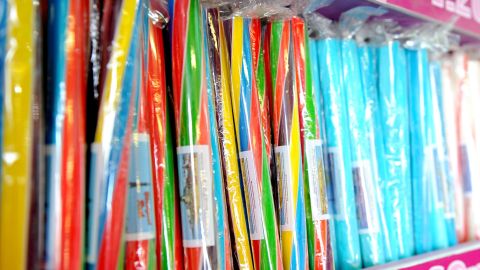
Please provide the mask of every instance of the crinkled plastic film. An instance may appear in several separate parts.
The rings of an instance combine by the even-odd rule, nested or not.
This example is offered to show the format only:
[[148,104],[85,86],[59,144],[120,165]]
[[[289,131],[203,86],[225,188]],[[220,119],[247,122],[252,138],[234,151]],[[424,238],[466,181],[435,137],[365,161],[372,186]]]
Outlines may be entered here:
[[[223,204],[224,198],[218,198],[214,201],[215,190],[214,185],[218,187],[219,162],[216,141],[217,128],[211,117],[213,112],[209,110],[209,89],[206,76],[206,61],[202,13],[199,0],[182,0],[175,1],[173,11],[172,42],[173,82],[174,109],[176,122],[177,148],[177,164],[180,198],[180,207],[182,219],[182,233],[186,264],[188,268],[195,269],[207,267],[225,267],[217,264],[222,262],[221,257],[229,254],[224,250],[226,238],[224,220],[219,224],[215,218],[216,211],[224,211]],[[214,205],[215,201],[219,203],[221,207]]]
[[405,52],[398,41],[390,41],[378,48],[377,60],[379,79],[378,97],[380,117],[380,125],[383,137],[383,149],[379,149],[381,154],[377,151],[377,160],[384,162],[385,177],[381,186],[385,200],[383,209],[389,234],[389,239],[392,246],[391,256],[392,260],[408,257],[414,254],[412,210],[412,205],[410,171],[410,153],[409,124],[408,96]]
[[239,149],[239,154],[243,183],[247,200],[247,211],[249,219],[249,226],[251,245],[254,258],[255,268],[267,267],[273,269],[281,268],[282,264],[280,247],[272,188],[270,178],[270,168],[263,135],[261,114],[256,77],[256,68],[253,64],[258,62],[260,46],[261,28],[259,19],[247,19],[240,17],[234,17],[232,28],[232,99],[236,130]]
[[46,157],[46,181],[47,207],[45,264],[48,269],[78,269],[82,267],[83,245],[84,199],[85,161],[84,155],[85,137],[85,114],[84,110],[87,78],[86,71],[87,56],[86,52],[88,37],[82,26],[88,23],[88,2],[74,0],[70,1],[50,1],[48,32],[48,51],[47,76],[49,84],[53,86],[47,89],[47,116]]
[[410,133],[411,149],[411,158],[413,202],[413,217],[415,248],[415,252],[419,254],[431,251],[440,248],[448,246],[443,204],[439,201],[441,199],[438,187],[438,173],[435,167],[435,159],[438,155],[436,145],[436,140],[434,130],[433,112],[432,89],[429,74],[428,52],[424,49],[406,50],[409,80]]
[[276,165],[280,211],[280,231],[282,244],[283,264],[285,269],[303,269],[308,267],[308,248],[307,244],[303,172],[301,151],[299,113],[298,106],[298,98],[296,89],[294,69],[292,41],[292,20],[275,20],[269,24],[270,30],[270,60],[272,79],[272,102],[271,106],[272,116]]
[[227,47],[227,42],[225,26],[226,21],[220,21],[217,9],[208,9],[206,13],[207,30],[208,62],[211,75],[212,90],[215,94],[215,105],[218,129],[218,136],[221,153],[223,169],[223,173],[226,184],[231,226],[234,240],[232,244],[240,268],[253,268],[253,257],[251,252],[247,227],[247,217],[244,211],[244,203],[238,158],[238,152],[232,107],[231,91],[230,86],[230,73],[229,50]]
[[357,44],[352,39],[344,39],[342,42],[342,53],[344,89],[347,102],[349,131],[350,137],[352,174],[355,193],[355,198],[358,227],[363,265],[365,267],[385,263],[383,232],[381,227],[380,208],[378,193],[378,174],[374,167],[376,160],[373,154],[371,141],[369,137],[369,129],[368,125],[366,101],[362,91],[365,86],[362,83],[361,76],[360,61]]
[[94,145],[92,146],[90,176],[91,182],[88,193],[90,202],[87,232],[87,253],[86,257],[87,269],[103,268],[114,269],[119,265],[120,250],[125,226],[125,222],[130,147],[131,127],[134,102],[136,98],[135,81],[141,79],[136,77],[134,70],[141,68],[135,65],[138,51],[140,20],[140,11],[138,2],[134,0],[125,0],[121,7],[121,13],[114,36],[110,64],[106,72]]
[[[330,229],[332,219],[328,212],[328,205],[324,162],[323,143],[321,139],[319,119],[317,116],[317,110],[318,106],[316,96],[321,92],[315,92],[314,81],[319,79],[318,68],[315,68],[315,74],[312,70],[312,59],[307,55],[310,45],[307,39],[305,22],[301,19],[295,16],[292,20],[293,45],[296,89],[299,99],[300,135],[302,146],[303,171],[305,179],[305,193],[306,223],[308,240],[309,264],[311,269],[329,269],[333,268],[333,260],[332,249],[330,244],[331,240]],[[314,66],[317,66],[317,59],[313,59]],[[313,80],[313,76],[318,77]]]
[[148,8],[148,14],[152,23],[155,25],[162,26],[166,24],[169,20],[168,4],[168,0],[148,0],[149,3]]
[[170,114],[171,105],[167,97],[167,92],[165,68],[166,64],[164,56],[164,42],[162,29],[154,26],[153,22],[149,19],[149,27],[147,71],[148,80],[147,84],[146,105],[148,116],[147,118],[149,130],[153,170],[152,170],[154,193],[154,205],[156,224],[156,244],[157,268],[166,269],[175,269],[183,265],[183,251],[180,237],[181,233],[180,217],[178,203],[177,184],[175,176],[174,141],[173,143],[174,133],[171,124],[171,112]]
[[[1,185],[0,233],[0,269],[25,269],[27,261],[27,247],[30,197],[32,131],[32,109],[34,93],[35,45],[35,6],[33,2],[12,1],[3,1],[1,5],[3,9],[0,14],[3,22],[6,18],[6,27],[0,31],[6,31],[6,54],[9,58],[5,58],[3,63],[5,80],[2,86],[4,95],[2,116],[3,120]],[[15,14],[16,16],[7,16],[7,14]]]
[[344,92],[344,83],[342,71],[342,56],[341,51],[342,41],[336,38],[318,39],[317,44],[319,68],[321,84],[321,92],[323,96],[323,100],[327,149],[327,169],[333,190],[330,193],[333,201],[334,209],[336,256],[336,263],[338,268],[361,268],[361,258],[357,219],[355,205],[356,205],[354,191],[353,178],[351,173],[352,169],[349,131],[348,120],[347,100]]

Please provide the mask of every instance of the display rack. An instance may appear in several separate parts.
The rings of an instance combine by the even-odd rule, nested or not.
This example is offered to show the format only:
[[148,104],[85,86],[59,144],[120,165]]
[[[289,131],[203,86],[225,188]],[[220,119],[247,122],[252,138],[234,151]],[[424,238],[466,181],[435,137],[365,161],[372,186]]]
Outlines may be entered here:
[[452,269],[480,269],[480,242],[472,242],[463,244],[447,249],[433,252],[417,256],[391,263],[369,268],[367,268],[368,270],[391,269],[407,269],[412,270],[429,269],[433,270]]
[[332,5],[319,9],[318,12],[329,18],[336,19],[345,11],[357,6],[384,6],[388,11],[383,17],[394,19],[402,25],[407,26],[413,25],[421,22],[454,23],[454,32],[461,36],[463,44],[480,43],[480,0],[417,0],[413,1],[397,0],[344,0],[340,1],[335,1]]

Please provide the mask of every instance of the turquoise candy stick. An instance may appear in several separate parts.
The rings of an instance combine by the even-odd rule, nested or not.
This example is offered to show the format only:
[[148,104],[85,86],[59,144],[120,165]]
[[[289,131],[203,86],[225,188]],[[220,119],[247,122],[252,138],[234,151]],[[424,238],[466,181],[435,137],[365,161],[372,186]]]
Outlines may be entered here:
[[352,176],[352,169],[349,130],[346,99],[343,87],[341,52],[341,41],[337,39],[325,39],[318,41],[317,45],[322,95],[323,96],[325,116],[325,126],[327,142],[327,169],[333,188],[333,197],[336,243],[337,260],[336,264],[339,269],[359,269],[361,266],[361,256],[356,213],[354,188]]
[[441,64],[436,61],[430,62],[430,75],[432,87],[432,93],[434,110],[433,112],[435,124],[435,136],[437,137],[439,169],[443,174],[443,176],[439,184],[440,192],[444,197],[445,216],[446,228],[449,246],[453,246],[458,243],[455,228],[455,204],[454,189],[455,191],[453,173],[450,167],[449,155],[444,122],[443,95],[441,72]]
[[383,138],[383,149],[378,149],[377,154],[382,155],[385,176],[382,180],[381,186],[383,197],[385,198],[383,210],[389,234],[389,238],[391,245],[391,259],[411,257],[414,252],[414,246],[412,212],[412,200],[411,189],[409,121],[406,62],[405,53],[399,42],[391,41],[379,48],[377,54],[378,76],[378,87],[379,117]]
[[380,226],[379,209],[376,190],[377,190],[377,174],[374,170],[372,154],[368,129],[368,125],[366,105],[363,93],[363,88],[360,67],[360,60],[358,54],[358,48],[354,40],[346,39],[342,41],[342,48],[343,74],[345,94],[347,99],[348,117],[350,140],[352,168],[358,224],[363,265],[365,267],[381,264],[385,262],[383,237]]
[[446,235],[446,230],[442,205],[438,203],[437,174],[435,170],[435,146],[436,142],[434,134],[433,107],[427,51],[423,49],[416,50],[407,50],[407,56],[410,87],[410,104],[411,128],[410,132],[411,140],[412,176],[413,190],[415,251],[419,254],[449,245]]
[[390,233],[388,229],[386,217],[384,212],[385,200],[382,186],[387,178],[387,174],[386,165],[384,157],[383,140],[383,133],[381,119],[380,106],[378,96],[378,69],[377,60],[378,48],[370,46],[360,46],[358,50],[359,55],[363,89],[363,95],[365,102],[366,125],[372,158],[372,164],[374,168],[376,183],[376,192],[378,204],[378,211],[380,226],[383,238],[384,254],[385,262],[393,261],[398,259],[398,253],[394,256],[390,239]]

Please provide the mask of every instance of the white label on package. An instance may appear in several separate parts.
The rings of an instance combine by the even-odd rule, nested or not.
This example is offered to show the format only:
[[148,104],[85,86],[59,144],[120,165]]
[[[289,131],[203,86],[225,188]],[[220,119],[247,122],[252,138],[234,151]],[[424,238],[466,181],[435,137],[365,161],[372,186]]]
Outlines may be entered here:
[[324,173],[323,162],[322,144],[320,140],[307,140],[305,144],[306,159],[308,164],[308,177],[310,197],[312,213],[312,217],[314,221],[316,221],[328,219],[327,204],[326,185],[324,177]]
[[243,180],[247,187],[247,193],[246,191],[247,201],[247,209],[249,209],[249,220],[250,236],[252,240],[260,240],[264,238],[263,234],[262,219],[262,213],[261,196],[259,188],[258,175],[255,166],[254,156],[252,151],[245,151],[240,153],[240,157],[242,174]]
[[282,231],[294,231],[294,213],[293,208],[294,204],[293,197],[293,189],[291,172],[290,163],[290,151],[288,146],[278,146],[280,147],[275,147],[276,165],[278,181],[279,198],[280,206],[280,223]]
[[177,157],[179,173],[179,185],[182,225],[183,239],[184,247],[191,247],[214,246],[214,241],[215,229],[213,209],[213,187],[211,161],[209,147],[206,145],[195,145],[193,146],[177,147]]

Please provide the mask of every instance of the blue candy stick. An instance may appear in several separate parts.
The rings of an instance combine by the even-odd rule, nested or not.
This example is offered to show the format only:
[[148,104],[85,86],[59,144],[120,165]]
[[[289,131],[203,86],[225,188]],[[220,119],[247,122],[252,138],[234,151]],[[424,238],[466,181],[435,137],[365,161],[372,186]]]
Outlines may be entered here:
[[391,256],[392,260],[409,257],[414,254],[414,246],[412,212],[412,199],[411,190],[409,120],[406,62],[404,49],[400,47],[400,43],[396,41],[391,41],[377,49],[378,87],[379,117],[383,138],[383,149],[379,150],[383,158],[385,178],[381,180],[382,195],[385,199],[383,210],[389,234],[389,238],[391,245]]
[[358,47],[354,41],[350,39],[346,39],[342,41],[342,53],[344,88],[347,101],[351,154],[353,180],[355,191],[355,199],[357,211],[357,215],[363,265],[365,267],[381,264],[385,263],[383,234],[381,232],[378,201],[377,194],[377,174],[374,170],[369,134],[366,105],[365,99],[363,93],[363,88],[360,66],[360,59],[358,55]]
[[345,269],[357,269],[361,267],[361,254],[358,233],[358,228],[355,205],[355,198],[352,174],[352,169],[349,130],[346,99],[343,89],[341,47],[341,41],[337,39],[326,39],[317,41],[318,56],[320,75],[322,93],[323,97],[325,114],[325,126],[327,142],[327,159],[329,179],[332,183],[333,188],[336,242],[337,248],[337,262],[338,268]]

